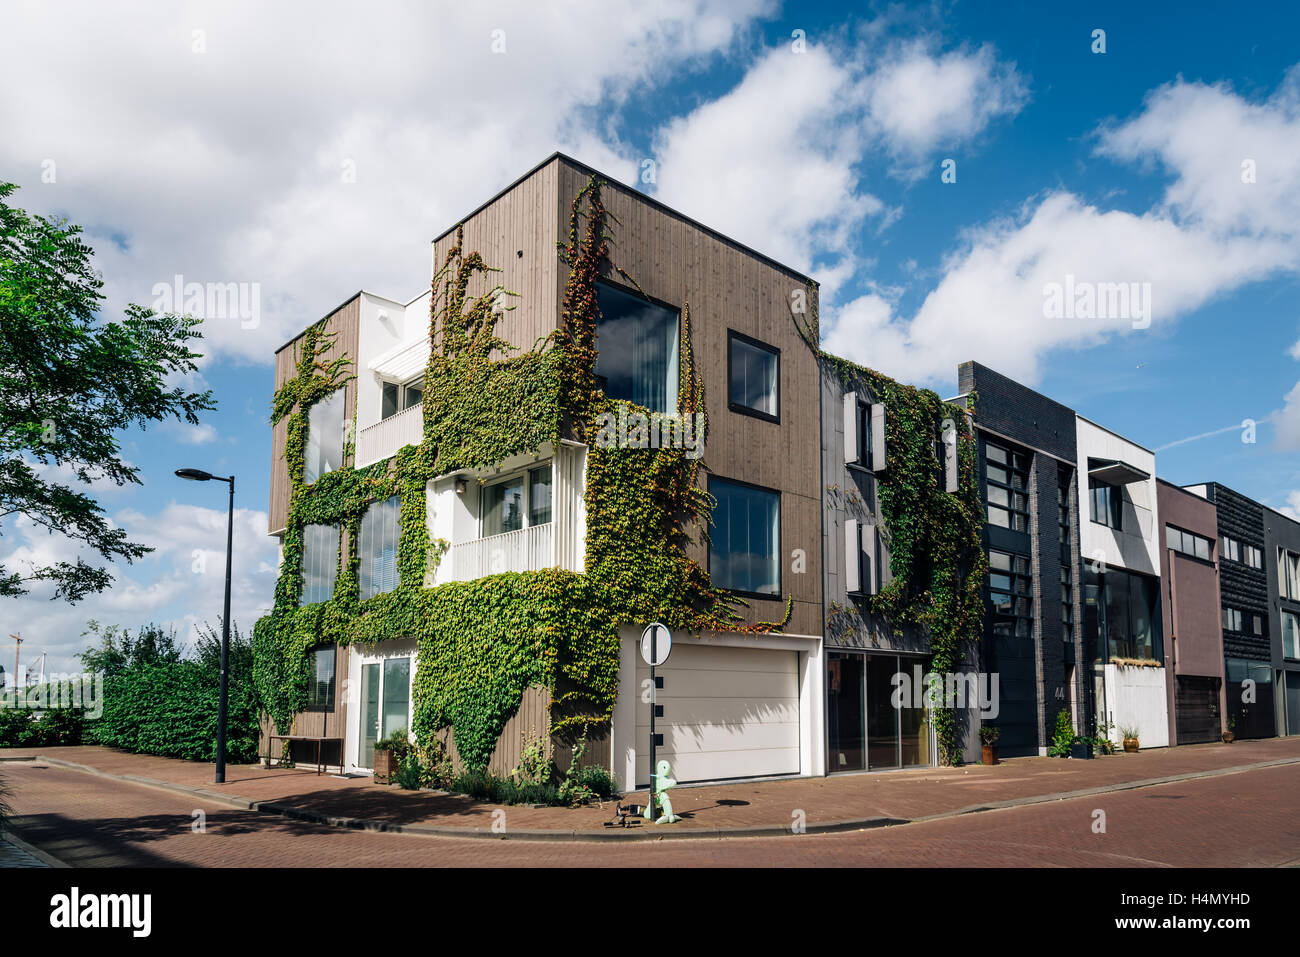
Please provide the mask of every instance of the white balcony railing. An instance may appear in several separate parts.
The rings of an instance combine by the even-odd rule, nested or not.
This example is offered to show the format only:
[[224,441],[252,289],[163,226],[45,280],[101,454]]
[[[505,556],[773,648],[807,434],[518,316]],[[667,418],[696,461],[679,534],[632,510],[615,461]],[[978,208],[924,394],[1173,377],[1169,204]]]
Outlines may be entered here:
[[390,457],[404,446],[421,443],[423,436],[422,405],[416,404],[383,420],[376,424],[360,430],[357,439],[355,454],[355,468],[361,468]]
[[467,581],[499,573],[538,570],[556,565],[553,543],[553,523],[548,523],[478,539],[452,546],[445,560],[449,573],[448,580]]

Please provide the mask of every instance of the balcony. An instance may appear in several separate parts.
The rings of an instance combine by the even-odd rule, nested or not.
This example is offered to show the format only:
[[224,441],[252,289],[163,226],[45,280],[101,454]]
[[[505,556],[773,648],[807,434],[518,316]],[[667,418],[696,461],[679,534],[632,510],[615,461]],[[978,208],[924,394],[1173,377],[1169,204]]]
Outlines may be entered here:
[[558,565],[554,549],[554,523],[547,523],[461,543],[452,546],[443,564],[447,569],[447,581],[467,581],[498,573],[537,570]]
[[403,447],[421,443],[423,436],[422,404],[416,404],[360,431],[357,437],[354,462],[356,468],[361,468],[390,457]]

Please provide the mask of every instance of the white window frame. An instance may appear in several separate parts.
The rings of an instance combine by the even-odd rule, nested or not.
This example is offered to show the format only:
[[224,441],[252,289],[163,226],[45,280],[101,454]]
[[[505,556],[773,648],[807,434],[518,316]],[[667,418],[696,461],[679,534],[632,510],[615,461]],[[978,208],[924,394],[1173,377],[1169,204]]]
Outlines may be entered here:
[[873,596],[879,593],[882,582],[878,526],[846,518],[844,526],[845,560],[845,591],[853,596]]
[[[480,540],[506,534],[511,532],[500,532],[487,535],[484,530],[485,518],[485,493],[488,488],[512,481],[517,478],[523,477],[522,525],[520,529],[510,530],[516,531],[553,523],[555,508],[555,460],[552,458],[510,470],[483,483],[480,489],[478,513],[478,535]],[[534,524],[532,520],[532,472],[543,467],[550,468],[551,484],[551,519],[547,522]]]

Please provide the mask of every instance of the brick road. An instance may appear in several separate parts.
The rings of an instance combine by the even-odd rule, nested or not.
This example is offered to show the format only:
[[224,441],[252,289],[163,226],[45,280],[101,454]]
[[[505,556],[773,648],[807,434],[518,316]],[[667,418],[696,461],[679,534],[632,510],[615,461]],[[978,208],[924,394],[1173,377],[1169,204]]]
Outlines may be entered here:
[[[796,865],[939,866],[1274,866],[1300,863],[1300,765],[1284,766],[867,831],[761,838],[679,840],[660,842],[533,842],[438,838],[339,829],[215,805],[204,806],[184,795],[37,763],[7,763],[3,766],[20,835],[28,842],[74,866],[556,866],[687,865],[740,866]],[[1106,833],[1093,833],[1094,811],[1106,812]],[[206,833],[193,832],[193,810],[206,814]]]
[[[810,824],[877,818],[910,820],[969,807],[1147,779],[1300,757],[1300,735],[1296,737],[1161,749],[1084,761],[1038,758],[1015,759],[995,767],[931,768],[908,771],[685,788],[674,791],[674,808],[685,817],[678,829],[719,829],[760,826],[790,827],[795,811],[802,811]],[[462,827],[488,832],[500,807],[458,796],[413,792],[373,784],[368,778],[346,780],[303,769],[265,769],[258,766],[230,766],[224,787],[212,785],[212,765],[86,747],[51,749],[49,756],[91,766],[111,774],[129,774],[183,786],[212,789],[256,801],[275,801],[315,813],[405,824]],[[582,809],[512,807],[503,809],[513,829],[598,830],[613,813],[609,805]],[[15,772],[20,763],[0,761],[0,775]],[[36,751],[0,750],[0,757],[15,757]],[[627,799],[645,801],[643,793]]]

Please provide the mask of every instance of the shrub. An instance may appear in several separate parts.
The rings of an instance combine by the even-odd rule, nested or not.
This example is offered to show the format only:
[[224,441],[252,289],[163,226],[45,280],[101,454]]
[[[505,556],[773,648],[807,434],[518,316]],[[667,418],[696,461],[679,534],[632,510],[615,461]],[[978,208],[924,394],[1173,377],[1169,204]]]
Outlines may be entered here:
[[1058,712],[1053,742],[1048,751],[1050,756],[1069,757],[1072,747],[1075,740],[1075,733],[1070,715],[1067,710],[1063,709]]
[[49,709],[38,714],[26,708],[0,707],[0,747],[49,747],[81,744],[86,725],[82,710],[69,708]]
[[399,766],[413,750],[412,746],[409,740],[409,733],[405,727],[394,731],[388,736],[377,741],[374,747],[378,751],[389,751]]
[[411,790],[418,790],[422,787],[423,771],[419,758],[413,753],[409,753],[402,759],[395,777],[397,783],[402,789]]
[[996,744],[1000,737],[1000,728],[993,725],[982,725],[979,730],[979,736],[982,744],[986,746],[992,746]]

